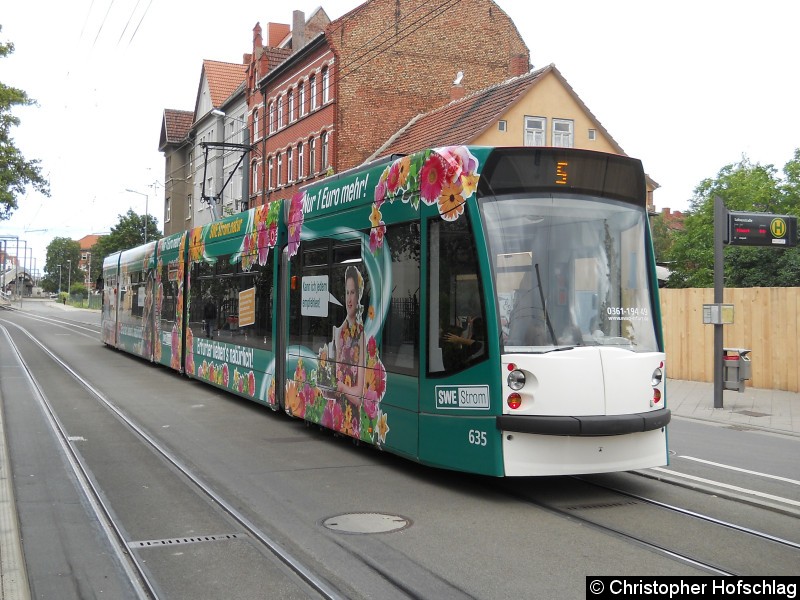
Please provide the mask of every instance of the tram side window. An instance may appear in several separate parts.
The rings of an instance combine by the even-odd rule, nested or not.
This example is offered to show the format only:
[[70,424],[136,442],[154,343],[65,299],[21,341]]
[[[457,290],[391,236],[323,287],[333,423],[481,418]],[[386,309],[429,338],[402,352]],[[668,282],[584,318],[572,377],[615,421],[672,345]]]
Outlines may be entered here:
[[[177,265],[171,264],[162,265],[161,276],[162,300],[160,316],[162,322],[167,322],[172,323],[176,320],[177,306],[178,282],[178,269]],[[170,331],[172,327],[166,328],[162,327],[162,330]]]
[[387,371],[417,376],[419,369],[419,331],[420,251],[420,228],[417,222],[388,226],[384,238],[384,250],[388,249],[391,255],[392,283],[391,297],[382,334],[381,357]]
[[[266,265],[261,266],[254,260],[247,270],[242,269],[241,261],[232,262],[229,255],[217,257],[213,265],[201,261],[193,263],[192,270],[190,321],[194,336],[207,336],[204,321],[209,324],[208,334],[212,337],[246,346],[256,346],[268,349],[272,347],[272,308],[273,304],[272,281],[273,254],[271,251]],[[255,290],[255,314],[240,314],[240,294]]]
[[485,332],[486,317],[475,242],[469,226],[468,218],[465,216],[452,223],[436,219],[429,221],[429,282],[428,373],[435,375],[448,375],[463,370],[488,356]]
[[334,341],[336,331],[342,327],[347,319],[346,277],[360,276],[360,295],[356,294],[354,310],[356,320],[363,324],[367,318],[366,312],[370,304],[371,293],[370,280],[362,261],[360,240],[324,240],[304,242],[298,255],[292,259],[293,284],[290,291],[290,306],[289,343],[306,347],[315,352]]

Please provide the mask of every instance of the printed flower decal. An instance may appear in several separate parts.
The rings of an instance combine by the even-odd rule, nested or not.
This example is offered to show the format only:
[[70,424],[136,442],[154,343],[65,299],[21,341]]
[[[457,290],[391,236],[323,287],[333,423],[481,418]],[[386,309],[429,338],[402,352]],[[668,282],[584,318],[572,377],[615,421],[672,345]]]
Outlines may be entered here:
[[304,220],[304,216],[302,210],[303,205],[304,193],[298,193],[293,196],[290,203],[288,223],[288,253],[290,258],[296,255],[300,245],[300,240],[301,232]]
[[427,205],[436,205],[443,220],[455,222],[464,212],[465,201],[476,192],[479,179],[477,172],[479,165],[478,161],[465,146],[451,146],[423,152],[397,159],[385,168],[375,188],[374,200],[370,217],[371,226],[369,244],[371,252],[375,255],[382,249],[386,226],[382,219],[381,206],[387,200],[391,202],[398,198],[418,209],[420,200]]

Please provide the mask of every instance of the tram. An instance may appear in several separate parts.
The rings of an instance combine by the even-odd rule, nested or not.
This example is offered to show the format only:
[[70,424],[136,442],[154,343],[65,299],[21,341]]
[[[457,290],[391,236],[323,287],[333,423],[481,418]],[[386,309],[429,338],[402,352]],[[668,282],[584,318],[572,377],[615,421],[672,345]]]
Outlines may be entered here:
[[654,257],[646,209],[645,177],[640,161],[623,156],[573,149],[541,147],[507,148],[455,146],[390,157],[309,185],[293,198],[274,202],[106,258],[101,341],[242,397],[426,465],[493,476],[536,476],[620,471],[665,465],[668,461],[665,362]]

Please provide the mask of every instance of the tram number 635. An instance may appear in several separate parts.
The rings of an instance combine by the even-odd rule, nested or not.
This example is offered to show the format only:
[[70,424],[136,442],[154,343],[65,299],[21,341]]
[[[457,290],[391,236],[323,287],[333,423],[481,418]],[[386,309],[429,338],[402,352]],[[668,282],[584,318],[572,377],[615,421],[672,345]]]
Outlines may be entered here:
[[471,429],[468,434],[468,439],[470,444],[480,446],[487,446],[487,432],[479,430]]

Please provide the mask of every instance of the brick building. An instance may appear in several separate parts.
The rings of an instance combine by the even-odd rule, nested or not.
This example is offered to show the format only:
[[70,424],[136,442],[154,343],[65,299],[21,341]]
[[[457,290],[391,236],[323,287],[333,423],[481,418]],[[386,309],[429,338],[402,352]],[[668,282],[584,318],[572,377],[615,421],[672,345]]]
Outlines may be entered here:
[[317,12],[308,21],[296,10],[291,35],[292,55],[257,81],[266,111],[257,114],[262,125],[259,154],[265,158],[261,171],[255,166],[251,205],[292,196],[299,187],[330,173],[345,170],[360,164],[414,115],[432,110],[450,100],[452,81],[460,71],[466,94],[529,71],[529,51],[510,18],[491,0],[442,1],[435,4],[421,0],[373,0],[327,24],[319,35],[314,34],[324,20]]

